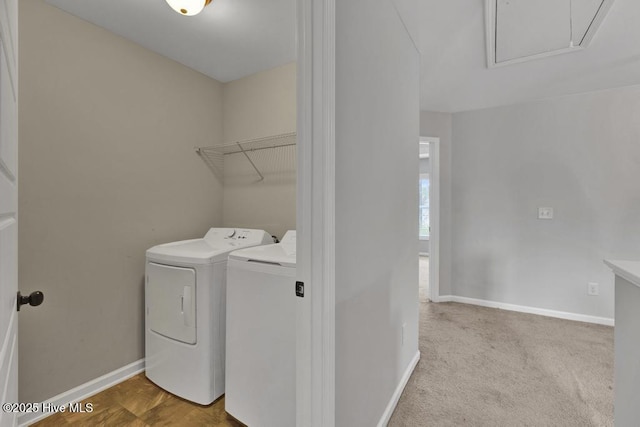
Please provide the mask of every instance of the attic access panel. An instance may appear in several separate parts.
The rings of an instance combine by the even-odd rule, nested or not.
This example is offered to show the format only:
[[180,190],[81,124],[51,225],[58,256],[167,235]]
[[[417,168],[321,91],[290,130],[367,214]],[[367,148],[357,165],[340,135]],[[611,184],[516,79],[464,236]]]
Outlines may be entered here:
[[614,0],[485,0],[486,12],[485,11],[488,68],[532,60],[559,54],[582,50],[589,44],[610,8]]

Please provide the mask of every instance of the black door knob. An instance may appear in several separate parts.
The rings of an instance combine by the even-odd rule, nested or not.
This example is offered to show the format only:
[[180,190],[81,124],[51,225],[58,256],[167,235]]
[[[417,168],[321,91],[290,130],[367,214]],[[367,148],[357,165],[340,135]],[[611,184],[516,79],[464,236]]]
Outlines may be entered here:
[[44,298],[44,294],[40,291],[36,291],[32,292],[29,296],[25,296],[21,295],[20,291],[18,291],[17,296],[17,311],[21,311],[20,310],[21,305],[28,304],[32,306],[38,306],[43,303]]

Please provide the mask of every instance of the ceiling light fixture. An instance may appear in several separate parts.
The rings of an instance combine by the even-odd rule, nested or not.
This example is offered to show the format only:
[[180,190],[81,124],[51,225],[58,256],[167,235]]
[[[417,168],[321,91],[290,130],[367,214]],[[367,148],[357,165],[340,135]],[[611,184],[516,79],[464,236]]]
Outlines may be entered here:
[[213,0],[166,0],[166,1],[172,9],[181,14],[181,15],[190,16],[196,15],[202,11],[206,5],[208,5]]

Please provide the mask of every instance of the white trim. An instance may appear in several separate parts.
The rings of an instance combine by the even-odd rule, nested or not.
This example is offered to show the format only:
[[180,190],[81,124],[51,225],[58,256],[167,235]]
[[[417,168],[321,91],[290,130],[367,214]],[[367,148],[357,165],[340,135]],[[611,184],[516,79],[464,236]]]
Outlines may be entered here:
[[540,53],[518,58],[507,60],[500,62],[489,64],[488,68],[497,68],[512,65],[518,64],[535,60],[542,59],[559,55],[563,54],[576,53],[585,50],[585,47],[579,46],[574,46]]
[[410,362],[392,396],[380,420],[377,425],[379,427],[385,427],[388,423],[408,382],[417,364],[420,359],[420,353],[418,350]]
[[[13,340],[17,337],[17,325],[13,324],[18,321],[17,302],[17,298],[13,298],[14,301],[11,305],[11,314],[9,320],[7,331],[4,340],[0,349],[0,369],[4,366],[4,362],[6,358],[10,358],[13,344]],[[0,398],[6,398],[6,390]],[[3,391],[6,387],[6,384],[0,384],[3,388]],[[6,403],[6,401],[2,401],[1,403]]]
[[453,298],[455,298],[451,295],[445,295],[443,296],[438,296],[435,298],[430,298],[431,301],[435,303],[440,303],[453,302]]
[[495,30],[494,25],[497,0],[485,0],[485,29],[486,51],[487,67],[491,69],[525,62],[554,56],[562,54],[583,51],[590,43],[596,34],[613,3],[614,0],[604,0],[582,39],[578,45],[568,47],[504,61],[496,62],[495,42]]
[[614,1],[615,0],[603,0],[603,2],[583,38],[580,45],[586,48],[591,42],[601,25],[603,21],[607,15]]
[[[297,250],[297,280],[307,283],[306,291],[310,294],[310,256],[305,254],[311,252],[312,240],[307,236],[311,213],[308,207],[311,203],[311,153],[312,123],[311,109],[313,88],[312,83],[311,33],[312,25],[311,0],[297,0],[297,165],[297,192],[296,196],[297,212],[296,226]],[[298,298],[296,306],[296,425],[305,426],[310,424],[312,413],[311,347],[311,317],[310,298]]]
[[[12,370],[18,367],[15,359],[18,355],[17,342],[18,338],[16,325],[14,325],[14,319],[17,323],[17,309],[16,311],[17,298],[15,298],[11,308],[11,313],[9,324],[0,355],[0,372],[6,373],[4,384],[0,384],[2,391],[0,396],[2,403],[8,403],[16,399],[8,393],[15,391],[12,387],[17,387],[16,378],[17,380],[17,372],[12,379]],[[5,425],[6,420],[10,420],[6,425],[15,425],[17,418],[15,413],[9,413],[3,411],[0,415],[0,425]],[[6,370],[2,371],[5,366]]]
[[427,143],[438,142],[440,141],[440,137],[422,136],[420,136],[419,139],[419,143],[422,144]]
[[[11,24],[7,7],[8,7],[7,3],[4,0],[0,6],[4,9],[0,15],[0,43],[2,43],[2,49],[7,63],[7,67],[9,74],[9,79],[11,84],[13,99],[16,103],[18,100],[17,63],[16,53],[17,45],[13,39]],[[18,1],[16,1],[16,7],[18,7]]]
[[419,46],[418,40],[414,39],[414,35],[410,30],[409,32],[409,27],[403,16],[398,9],[396,1],[391,0],[390,2],[393,7],[395,10],[398,17],[404,28],[406,33],[409,37],[411,40],[413,46],[417,53],[420,54],[421,52]]
[[432,137],[421,137],[419,141],[429,141],[429,147],[430,156],[429,169],[430,184],[429,195],[429,214],[430,218],[429,253],[429,294],[428,296],[431,301],[438,301],[440,289],[439,275],[440,259],[440,213],[441,209],[440,198],[440,183],[441,179],[440,172],[440,138]]
[[485,30],[486,54],[487,68],[493,68],[495,65],[495,36],[493,26],[494,17],[495,13],[495,0],[485,0],[484,18],[485,22]]
[[[122,382],[144,371],[145,365],[145,360],[141,359],[137,361],[106,374],[53,397],[41,403],[49,403],[58,406],[81,401],[117,384]],[[20,426],[27,426],[47,417],[53,414],[51,413],[34,412],[21,414],[18,418],[18,422]]]
[[322,355],[321,375],[321,383],[317,388],[322,391],[321,419],[316,425],[320,427],[331,427],[335,425],[335,284],[335,149],[335,114],[336,79],[335,67],[336,9],[335,0],[325,0],[323,10],[323,29],[322,33],[323,47],[322,101],[323,105],[322,135],[324,143],[324,149],[321,173],[323,184],[322,188],[324,213],[321,219],[323,244],[322,269],[322,289],[321,300],[315,303],[314,311],[317,315],[317,320],[323,323],[315,326],[316,334],[321,336],[323,347],[317,351]]
[[10,182],[15,183],[16,179],[16,177],[14,173],[5,162],[1,157],[0,159],[0,172],[4,173],[7,178],[8,178]]
[[296,425],[306,427],[333,427],[335,423],[335,168],[335,0],[297,0],[298,18],[298,90],[297,107],[298,151],[297,224],[297,280],[305,282],[305,298],[297,298],[296,363]]
[[538,315],[569,320],[584,322],[609,326],[614,326],[614,319],[610,318],[600,317],[582,314],[525,306],[511,304],[493,301],[477,299],[452,295],[440,296],[437,302],[453,302],[474,305],[511,311]]

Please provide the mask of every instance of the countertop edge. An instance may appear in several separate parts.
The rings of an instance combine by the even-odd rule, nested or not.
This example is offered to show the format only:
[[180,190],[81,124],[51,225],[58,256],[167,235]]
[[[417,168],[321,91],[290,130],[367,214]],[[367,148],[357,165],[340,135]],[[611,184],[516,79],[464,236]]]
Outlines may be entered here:
[[636,286],[640,287],[640,261],[618,260],[604,260],[604,263],[612,269],[615,275],[619,276],[623,278]]

